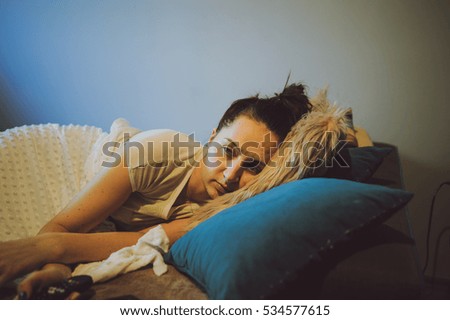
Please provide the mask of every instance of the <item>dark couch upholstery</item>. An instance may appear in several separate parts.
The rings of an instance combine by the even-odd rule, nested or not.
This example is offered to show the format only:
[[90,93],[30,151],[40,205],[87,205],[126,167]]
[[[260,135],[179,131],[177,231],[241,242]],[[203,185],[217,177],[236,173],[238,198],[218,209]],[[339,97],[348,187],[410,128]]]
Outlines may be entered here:
[[[422,290],[423,282],[419,266],[415,242],[410,226],[407,207],[404,207],[382,224],[363,231],[350,241],[326,254],[322,261],[312,264],[288,282],[290,284],[273,294],[273,299],[419,299]],[[93,287],[93,299],[129,298],[134,299],[207,299],[207,295],[203,292],[187,277],[176,270],[173,266],[169,266],[169,272],[158,278],[149,268],[126,274],[105,283],[97,284]],[[395,188],[403,188],[401,169],[397,147],[377,142],[376,146],[388,146],[393,148],[392,152],[388,155],[369,182]]]
[[[324,277],[320,297],[326,299],[330,298],[347,299],[414,299],[420,298],[424,283],[420,267],[414,236],[411,229],[408,208],[407,206],[400,210],[384,223],[358,237],[342,250],[348,256],[344,259],[336,259],[338,263]],[[377,143],[376,146],[388,146],[394,149],[384,160],[369,182],[395,188],[404,188],[399,156],[397,148],[388,144]]]

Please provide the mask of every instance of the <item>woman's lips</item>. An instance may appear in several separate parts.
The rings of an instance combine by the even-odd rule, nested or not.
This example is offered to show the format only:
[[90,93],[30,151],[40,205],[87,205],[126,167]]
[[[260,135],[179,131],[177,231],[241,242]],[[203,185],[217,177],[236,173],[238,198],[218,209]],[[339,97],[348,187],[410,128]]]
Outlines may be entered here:
[[215,181],[215,182],[217,186],[216,188],[220,194],[224,194],[229,192],[230,191],[226,188],[227,187],[223,185],[217,181]]

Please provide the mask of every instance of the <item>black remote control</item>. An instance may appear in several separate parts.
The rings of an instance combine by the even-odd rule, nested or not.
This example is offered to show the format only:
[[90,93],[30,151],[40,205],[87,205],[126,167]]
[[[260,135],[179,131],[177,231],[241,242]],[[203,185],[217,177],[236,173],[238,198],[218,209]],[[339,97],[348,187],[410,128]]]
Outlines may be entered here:
[[81,275],[79,276],[74,276],[54,285],[48,287],[42,290],[35,295],[32,296],[32,299],[41,300],[62,300],[67,298],[71,293],[76,292],[81,292],[85,291],[91,287],[93,283],[92,277],[85,275]]

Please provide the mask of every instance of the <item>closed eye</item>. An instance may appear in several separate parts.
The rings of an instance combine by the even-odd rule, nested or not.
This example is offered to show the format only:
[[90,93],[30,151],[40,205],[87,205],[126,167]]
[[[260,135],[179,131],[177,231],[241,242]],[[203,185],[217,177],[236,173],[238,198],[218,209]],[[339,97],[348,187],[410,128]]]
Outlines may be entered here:
[[258,174],[264,169],[265,165],[264,163],[255,160],[253,161],[245,161],[242,163],[242,167],[254,174]]

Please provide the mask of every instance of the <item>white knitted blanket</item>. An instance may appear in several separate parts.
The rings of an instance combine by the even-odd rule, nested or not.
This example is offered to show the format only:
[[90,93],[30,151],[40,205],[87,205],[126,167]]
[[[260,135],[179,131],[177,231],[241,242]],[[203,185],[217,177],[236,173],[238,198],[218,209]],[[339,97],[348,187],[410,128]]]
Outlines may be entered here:
[[0,241],[11,240],[35,235],[43,225],[62,209],[79,190],[98,172],[105,157],[102,151],[103,144],[108,141],[115,141],[122,142],[125,131],[132,136],[140,130],[130,127],[127,121],[123,119],[117,119],[112,125],[109,134],[96,127],[72,125],[65,126],[56,124],[34,125],[13,128],[0,133]]

